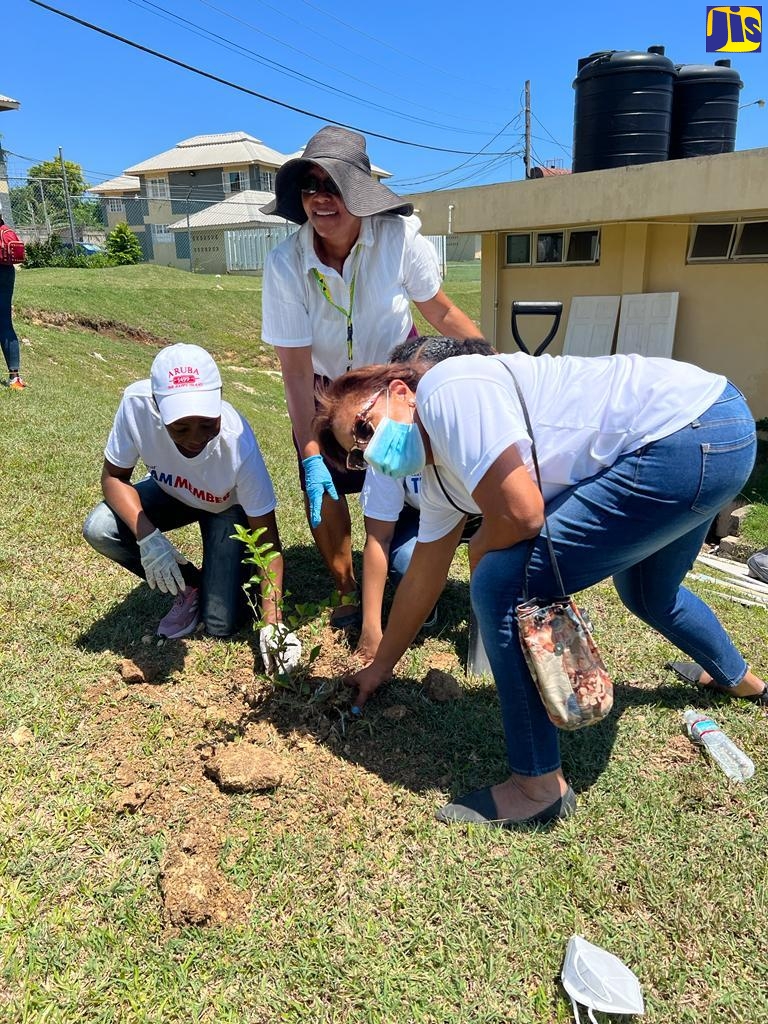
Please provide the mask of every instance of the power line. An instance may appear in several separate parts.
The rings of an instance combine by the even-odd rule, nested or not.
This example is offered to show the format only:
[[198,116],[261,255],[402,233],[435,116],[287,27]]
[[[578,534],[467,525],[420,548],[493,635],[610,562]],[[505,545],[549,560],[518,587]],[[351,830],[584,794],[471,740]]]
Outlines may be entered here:
[[402,139],[372,131],[315,113],[255,91],[175,58],[112,32],[38,0],[29,0],[35,5],[81,26],[186,70],[205,78],[246,94],[319,121],[337,125],[373,137],[397,144],[430,151],[448,153],[455,155],[472,156],[473,152],[434,146]]
[[531,114],[546,133],[550,140],[556,144],[560,148],[571,158],[571,149],[567,147],[554,138],[546,127],[535,114]]
[[419,178],[411,179],[394,179],[398,187],[405,185],[411,186],[417,184],[421,184],[436,180],[441,177],[445,177],[461,169],[468,164],[475,158],[480,156],[488,146],[489,146],[501,135],[519,120],[522,115],[520,110],[498,133],[474,156],[456,166],[441,172]]
[[[320,13],[324,19],[331,19],[361,36],[406,58],[410,61],[419,63],[424,66],[433,70],[438,70],[442,73],[443,69],[435,66],[414,55],[401,50],[380,38],[373,36],[342,20],[326,7],[322,8],[306,0],[301,0],[305,5]],[[474,86],[478,84],[477,80],[458,79],[469,82]],[[491,85],[484,86],[490,90],[496,90]]]
[[403,112],[361,97],[289,67],[194,22],[149,0],[126,0],[131,4],[171,23],[175,24],[196,35],[258,64],[298,81],[307,83],[326,92],[343,97],[361,105],[396,116],[404,120],[445,131],[472,135],[487,134],[476,130],[457,128]]
[[[403,97],[381,88],[373,83],[360,78],[337,66],[330,64],[278,37],[274,36],[255,25],[238,17],[225,9],[207,0],[197,0],[201,4],[210,9],[291,51],[311,60],[317,64],[386,96],[390,96],[426,111],[441,116],[446,116],[444,112],[414,102],[409,98]],[[264,4],[268,7],[297,24],[297,20],[269,4]],[[389,71],[386,66],[366,55],[363,59],[369,64],[374,64]],[[313,33],[329,40],[339,47],[338,42],[320,33]],[[351,50],[346,51],[354,54],[360,60],[360,55]],[[486,122],[476,121],[477,124],[487,124]]]

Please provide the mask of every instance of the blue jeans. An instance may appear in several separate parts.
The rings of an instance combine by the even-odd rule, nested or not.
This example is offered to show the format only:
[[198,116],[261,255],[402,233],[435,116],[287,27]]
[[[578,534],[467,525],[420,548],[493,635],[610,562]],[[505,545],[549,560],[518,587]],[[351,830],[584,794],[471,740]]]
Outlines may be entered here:
[[15,279],[15,269],[14,265],[0,264],[0,346],[9,371],[15,374],[20,368],[20,355],[19,340],[12,323],[12,301]]
[[419,524],[419,514],[418,510],[409,505],[405,504],[396,523],[390,546],[388,575],[394,587],[398,586],[409,566],[417,540]]
[[[231,538],[236,523],[248,527],[248,520],[241,506],[235,505],[224,511],[213,513],[190,507],[167,494],[149,475],[134,485],[139,494],[142,506],[148,518],[163,533],[196,522],[200,525],[203,550],[203,562],[200,570],[191,565],[181,565],[186,584],[200,588],[200,604],[202,620],[208,633],[214,636],[227,636],[237,631],[245,619],[248,604],[241,586],[249,577],[250,573],[242,561],[246,551],[242,543]],[[132,532],[104,501],[88,515],[83,528],[83,537],[96,550],[141,578],[145,578],[137,542]]]
[[[559,494],[547,504],[547,525],[567,592],[579,591],[611,576],[626,607],[700,664],[720,686],[735,687],[747,672],[746,664],[710,607],[680,584],[699,552],[713,518],[747,481],[756,455],[755,421],[741,393],[729,383],[719,400],[688,426],[619,459],[613,466]],[[548,718],[525,662],[516,629],[515,607],[523,600],[525,562],[531,551],[528,581],[530,596],[546,600],[557,592],[544,537],[484,555],[471,578],[471,597],[499,695],[511,771],[533,777],[558,769],[560,764],[558,731]]]

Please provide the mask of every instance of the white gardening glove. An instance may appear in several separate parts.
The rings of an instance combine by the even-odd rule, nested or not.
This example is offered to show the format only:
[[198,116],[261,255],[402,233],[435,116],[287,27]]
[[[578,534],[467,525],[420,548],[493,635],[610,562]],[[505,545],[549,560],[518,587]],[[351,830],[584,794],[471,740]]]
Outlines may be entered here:
[[179,552],[176,547],[156,528],[152,533],[138,541],[142,566],[146,576],[146,580],[150,588],[175,595],[187,587],[179,565],[188,563],[188,559]]
[[287,674],[297,667],[301,658],[302,648],[300,641],[288,628],[284,623],[280,622],[275,624],[268,624],[261,629],[259,636],[259,644],[265,671],[268,675],[274,672],[281,674]]

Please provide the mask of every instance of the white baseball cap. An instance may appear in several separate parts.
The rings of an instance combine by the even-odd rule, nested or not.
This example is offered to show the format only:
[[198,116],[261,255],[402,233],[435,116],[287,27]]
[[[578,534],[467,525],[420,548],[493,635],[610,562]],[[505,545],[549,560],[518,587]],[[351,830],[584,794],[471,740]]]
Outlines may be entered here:
[[221,394],[222,382],[216,363],[208,352],[199,346],[181,343],[166,347],[155,357],[151,369],[151,387],[162,421],[166,425],[184,417],[195,416],[215,419],[221,415]]

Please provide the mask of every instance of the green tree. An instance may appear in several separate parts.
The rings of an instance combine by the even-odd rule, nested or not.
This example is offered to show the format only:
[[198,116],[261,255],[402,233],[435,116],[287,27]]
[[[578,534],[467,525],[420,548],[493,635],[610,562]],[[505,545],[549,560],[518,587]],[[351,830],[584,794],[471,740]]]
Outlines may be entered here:
[[127,265],[139,263],[143,260],[143,252],[139,241],[135,233],[131,231],[127,223],[122,222],[117,224],[107,237],[106,242],[107,254],[114,263],[121,265]]
[[[32,166],[27,172],[27,184],[11,190],[10,197],[16,223],[44,226],[55,232],[68,227],[63,177],[61,162],[58,157]],[[70,197],[75,224],[86,226],[103,226],[103,216],[100,202],[84,195],[88,185],[81,166],[73,161],[64,160]]]

